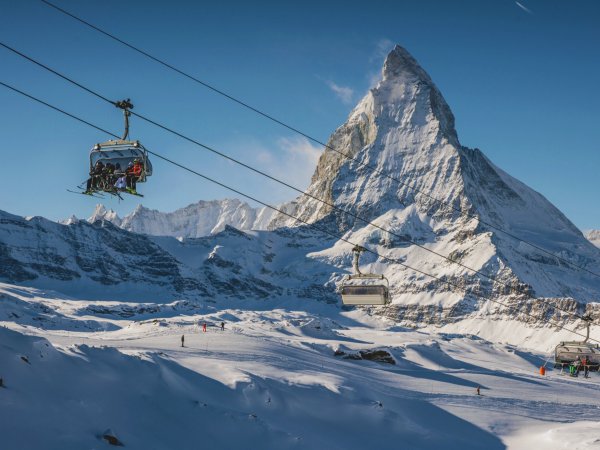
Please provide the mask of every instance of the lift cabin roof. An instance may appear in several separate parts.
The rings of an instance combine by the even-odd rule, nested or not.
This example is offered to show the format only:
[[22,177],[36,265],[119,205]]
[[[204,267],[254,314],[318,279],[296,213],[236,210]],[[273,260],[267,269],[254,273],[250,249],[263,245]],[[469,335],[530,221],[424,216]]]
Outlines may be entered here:
[[152,165],[145,149],[138,141],[116,140],[110,140],[93,147],[90,153],[90,171],[99,160],[105,164],[109,162],[116,165],[118,163],[124,171],[130,162],[137,158],[141,161],[144,166],[145,177],[152,176]]

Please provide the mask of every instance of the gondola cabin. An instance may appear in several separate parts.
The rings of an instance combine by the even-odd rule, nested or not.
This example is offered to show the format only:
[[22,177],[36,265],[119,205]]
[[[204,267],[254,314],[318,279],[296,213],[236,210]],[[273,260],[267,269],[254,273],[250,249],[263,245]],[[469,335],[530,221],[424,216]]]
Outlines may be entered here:
[[586,338],[582,341],[564,341],[559,343],[555,348],[555,368],[562,368],[571,365],[577,365],[580,361],[587,360],[587,366],[589,371],[598,371],[600,366],[600,345],[589,343],[590,329],[592,318],[589,314],[581,318],[586,323]]
[[364,274],[360,271],[359,264],[360,253],[367,249],[357,245],[352,249],[353,253],[353,260],[354,274],[346,277],[342,283],[340,290],[343,305],[385,305],[390,302],[389,295],[389,283],[386,277],[382,275],[369,273]]
[[100,144],[96,144],[92,149],[90,153],[90,173],[93,169],[98,161],[102,162],[105,165],[110,162],[121,170],[117,172],[124,172],[130,163],[137,159],[141,163],[143,168],[142,175],[137,182],[145,182],[147,177],[152,176],[152,165],[148,157],[147,151],[138,141],[118,140],[110,140]]
[[598,371],[600,364],[600,344],[591,344],[578,341],[573,342],[560,342],[560,344],[555,347],[555,366],[556,368],[567,366],[578,360],[588,359],[589,371]]

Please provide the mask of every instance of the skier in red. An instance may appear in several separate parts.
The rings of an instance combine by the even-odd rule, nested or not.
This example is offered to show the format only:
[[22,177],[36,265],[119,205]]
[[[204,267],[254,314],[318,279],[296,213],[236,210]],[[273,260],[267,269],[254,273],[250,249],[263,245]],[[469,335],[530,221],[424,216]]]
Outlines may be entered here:
[[203,332],[206,332],[207,331],[207,327],[206,323],[203,323]]

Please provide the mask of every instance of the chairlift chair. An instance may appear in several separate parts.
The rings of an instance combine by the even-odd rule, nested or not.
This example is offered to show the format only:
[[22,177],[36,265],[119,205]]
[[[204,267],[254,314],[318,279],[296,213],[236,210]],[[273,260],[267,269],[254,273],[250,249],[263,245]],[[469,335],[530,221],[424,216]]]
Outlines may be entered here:
[[[359,262],[360,254],[367,249],[356,245],[353,249],[353,262],[354,274],[346,277],[343,281],[340,289],[343,305],[385,305],[390,302],[389,295],[389,280],[383,275],[368,273],[362,273],[359,268]],[[379,280],[379,282],[374,283],[373,280]]]
[[590,371],[598,371],[600,366],[600,345],[589,343],[590,326],[592,321],[592,317],[588,315],[582,318],[586,323],[586,338],[582,341],[564,341],[559,343],[555,348],[555,368],[561,368],[570,365],[579,359],[582,360],[587,357],[588,363],[588,367]]
[[117,188],[114,184],[116,178],[126,175],[128,167],[137,160],[141,166],[141,174],[135,179],[135,183],[144,183],[152,174],[152,165],[148,156],[148,151],[139,141],[128,140],[129,132],[129,119],[133,105],[129,99],[113,103],[116,107],[122,109],[124,114],[125,130],[122,138],[96,144],[89,153],[89,173],[93,173],[96,166],[99,162],[105,167],[109,164],[115,167],[114,173],[109,176],[95,174],[88,181],[86,192],[74,192],[93,196],[97,194],[101,197],[103,192],[121,198],[121,192],[139,196],[144,196],[130,189]]

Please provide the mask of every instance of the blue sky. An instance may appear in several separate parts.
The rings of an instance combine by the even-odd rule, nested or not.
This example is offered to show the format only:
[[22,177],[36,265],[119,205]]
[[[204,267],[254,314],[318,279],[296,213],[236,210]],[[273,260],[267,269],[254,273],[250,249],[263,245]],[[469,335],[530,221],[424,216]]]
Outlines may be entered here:
[[[379,73],[385,53],[397,42],[410,51],[436,82],[456,116],[457,131],[463,145],[480,148],[498,166],[542,193],[582,229],[600,228],[599,188],[600,150],[600,56],[600,2],[556,0],[394,1],[221,2],[97,1],[54,0],[60,6],[324,141],[339,126]],[[114,99],[131,97],[136,111],[302,187],[307,186],[320,150],[317,146],[150,61],[34,0],[15,2],[0,0],[0,40]],[[108,137],[0,87],[0,168],[0,209],[22,215],[41,215],[55,220],[73,214],[86,218],[94,208],[95,200],[65,192],[85,179],[90,146]],[[118,110],[0,48],[1,79],[120,135],[123,120]],[[237,168],[219,158],[134,118],[130,134],[150,148],[274,204],[293,198],[295,193]],[[154,176],[142,187],[144,205],[168,212],[198,200],[232,197],[228,192],[156,160]],[[134,209],[139,199],[107,200],[106,205],[124,214]]]

